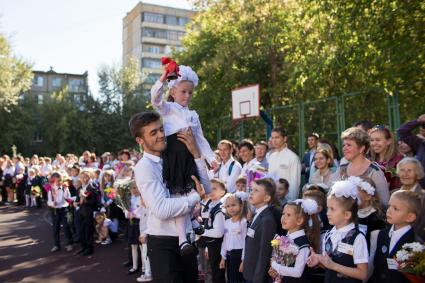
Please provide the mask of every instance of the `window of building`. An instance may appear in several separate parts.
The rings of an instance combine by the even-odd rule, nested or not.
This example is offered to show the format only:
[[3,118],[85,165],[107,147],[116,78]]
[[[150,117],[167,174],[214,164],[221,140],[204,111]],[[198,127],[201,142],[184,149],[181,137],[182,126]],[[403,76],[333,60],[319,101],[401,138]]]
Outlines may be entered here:
[[143,15],[143,21],[148,22],[154,23],[158,23],[163,24],[164,22],[164,16],[162,14],[154,13],[144,12]]
[[145,83],[154,84],[160,77],[160,75],[158,74],[149,74],[145,80]]
[[169,15],[166,15],[165,20],[166,24],[169,25],[178,25],[178,21],[177,17]]
[[142,61],[142,66],[148,68],[161,68],[161,61],[159,59],[143,58]]
[[158,54],[161,53],[161,47],[159,46],[152,45],[148,45],[143,48],[146,52]]
[[83,92],[85,89],[84,85],[84,81],[83,79],[75,78],[70,78],[69,81],[69,91],[74,92]]
[[182,26],[186,25],[189,21],[189,19],[184,17],[179,17],[178,20],[178,25]]
[[54,77],[52,81],[52,86],[57,88],[61,87],[62,79],[59,77]]
[[176,31],[169,31],[168,34],[168,39],[171,40],[177,41],[178,39],[178,32]]
[[35,77],[34,75],[33,84],[38,87],[42,87],[44,83],[44,78],[41,76],[36,75]]
[[167,32],[166,30],[154,29],[149,28],[145,28],[144,30],[143,28],[143,32],[142,36],[158,38],[161,38],[166,39],[167,37]]
[[181,39],[185,36],[185,32],[178,32],[178,40],[183,40]]
[[33,136],[33,141],[36,142],[41,142],[43,141],[42,138],[41,134],[39,132],[35,132]]
[[37,103],[38,105],[42,105],[44,101],[44,95],[42,94],[38,94],[37,97]]
[[78,105],[80,105],[82,101],[81,96],[80,94],[75,94],[73,98],[74,98],[74,103]]

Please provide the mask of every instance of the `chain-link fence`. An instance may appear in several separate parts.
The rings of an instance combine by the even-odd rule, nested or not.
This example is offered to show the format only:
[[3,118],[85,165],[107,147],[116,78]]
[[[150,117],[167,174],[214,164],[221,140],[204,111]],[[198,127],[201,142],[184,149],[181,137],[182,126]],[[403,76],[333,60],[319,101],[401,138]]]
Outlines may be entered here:
[[[398,94],[386,95],[379,91],[372,90],[365,92],[347,93],[340,96],[333,96],[318,100],[289,105],[278,106],[264,110],[272,119],[274,127],[281,126],[287,129],[289,147],[300,154],[305,152],[307,135],[312,132],[317,132],[320,137],[329,141],[341,148],[340,133],[360,120],[369,120],[373,123],[387,125],[393,130],[400,126],[400,121],[405,121],[416,118],[425,111],[425,95],[421,98],[404,95],[400,98]],[[260,118],[254,118],[243,121],[233,122],[230,115],[221,118],[221,125],[217,132],[217,141],[223,139],[238,140],[249,138],[255,141],[268,139],[265,122]],[[422,104],[424,107],[417,107]]]

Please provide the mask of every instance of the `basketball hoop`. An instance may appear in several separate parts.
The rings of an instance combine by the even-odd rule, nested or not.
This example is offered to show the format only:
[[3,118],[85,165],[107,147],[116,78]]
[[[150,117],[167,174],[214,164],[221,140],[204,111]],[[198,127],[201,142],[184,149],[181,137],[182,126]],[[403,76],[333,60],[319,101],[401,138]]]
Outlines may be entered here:
[[232,90],[232,117],[234,121],[243,120],[249,118],[256,117],[260,116],[260,98],[259,94],[260,92],[258,84],[244,87]]

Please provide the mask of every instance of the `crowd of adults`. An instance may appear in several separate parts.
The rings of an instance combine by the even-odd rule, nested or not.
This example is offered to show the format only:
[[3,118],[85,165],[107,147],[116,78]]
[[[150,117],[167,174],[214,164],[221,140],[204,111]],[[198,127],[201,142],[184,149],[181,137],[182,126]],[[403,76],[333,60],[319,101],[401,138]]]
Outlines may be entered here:
[[[408,190],[418,193],[422,200],[422,207],[414,226],[416,234],[425,240],[425,216],[424,210],[425,182],[424,174],[425,158],[425,114],[412,121],[405,123],[395,133],[383,125],[375,125],[366,120],[357,123],[343,132],[341,136],[343,146],[341,155],[333,143],[321,138],[320,133],[312,133],[307,136],[308,149],[303,156],[298,156],[288,145],[288,134],[284,128],[274,128],[268,141],[253,141],[246,139],[239,142],[227,140],[220,141],[215,152],[218,165],[214,168],[208,167],[208,177],[212,180],[219,180],[225,187],[225,195],[243,191],[249,194],[252,190],[253,172],[263,174],[274,179],[278,188],[277,194],[279,207],[297,199],[312,186],[319,187],[324,193],[328,192],[336,181],[345,180],[352,176],[368,177],[374,185],[380,203],[383,208],[387,207],[391,194],[399,190]],[[80,242],[83,248],[77,254],[89,255],[93,254],[95,237],[99,244],[108,245],[125,230],[129,246],[128,273],[137,273],[143,267],[144,272],[139,281],[143,282],[151,279],[150,271],[140,261],[147,258],[146,248],[139,253],[138,244],[146,244],[145,226],[153,224],[142,219],[150,213],[148,203],[143,210],[140,206],[140,193],[132,189],[131,210],[119,208],[114,199],[105,191],[119,180],[128,178],[137,180],[132,186],[137,189],[138,178],[143,179],[144,175],[135,168],[142,157],[142,153],[123,150],[118,154],[106,152],[99,156],[86,150],[80,157],[73,154],[58,155],[53,159],[34,155],[30,158],[4,155],[0,158],[0,176],[1,204],[40,208],[46,205],[56,212],[51,214],[55,232],[53,252],[61,250],[59,234],[62,225],[66,235],[66,251],[72,251],[75,243]],[[221,282],[214,273],[219,267],[206,263],[209,259],[202,256],[200,268],[206,282]],[[64,188],[62,196],[58,196],[52,188],[58,186]],[[224,229],[213,237],[223,238]],[[202,200],[203,204],[208,203],[208,195]],[[134,244],[138,255],[134,256]],[[137,230],[133,225],[137,219]],[[252,210],[251,221],[255,214]]]

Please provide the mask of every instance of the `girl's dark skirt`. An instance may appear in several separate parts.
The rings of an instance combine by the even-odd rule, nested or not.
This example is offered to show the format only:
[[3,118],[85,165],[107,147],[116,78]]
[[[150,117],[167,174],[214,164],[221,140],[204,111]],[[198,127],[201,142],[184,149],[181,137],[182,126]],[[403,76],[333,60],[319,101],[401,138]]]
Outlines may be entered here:
[[139,244],[140,227],[139,226],[139,220],[140,219],[134,218],[128,221],[127,232],[127,236],[128,244],[132,245]]
[[167,143],[166,149],[162,152],[163,166],[163,179],[171,194],[184,194],[188,193],[193,189],[195,189],[195,185],[191,177],[193,175],[199,178],[198,175],[196,164],[192,155],[188,150],[185,144],[181,142],[177,139],[177,134],[174,134],[166,137]]
[[228,281],[230,283],[241,283],[245,282],[242,273],[239,272],[239,268],[241,263],[242,249],[233,249],[235,250],[227,251],[226,256],[226,270]]

